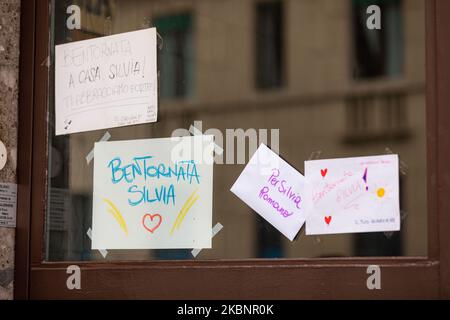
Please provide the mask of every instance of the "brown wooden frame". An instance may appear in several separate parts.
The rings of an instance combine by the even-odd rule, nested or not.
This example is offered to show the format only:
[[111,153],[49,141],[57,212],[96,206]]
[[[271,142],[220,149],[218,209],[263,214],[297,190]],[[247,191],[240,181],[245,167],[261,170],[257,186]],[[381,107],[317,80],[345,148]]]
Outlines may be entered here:
[[[428,257],[305,259],[277,260],[249,260],[113,262],[109,263],[89,262],[74,262],[82,269],[82,290],[67,290],[66,285],[68,262],[43,262],[43,246],[47,161],[47,103],[48,69],[45,63],[49,54],[49,9],[48,0],[22,0],[21,21],[20,95],[19,108],[18,207],[16,247],[15,299],[54,298],[62,299],[83,298],[93,299],[100,298],[191,299],[244,298],[248,299],[359,298],[450,298],[450,233],[447,229],[450,224],[450,72],[450,43],[447,38],[450,31],[450,0],[426,0],[426,69],[428,204]],[[382,290],[368,290],[366,286],[366,269],[371,263],[381,266]]]

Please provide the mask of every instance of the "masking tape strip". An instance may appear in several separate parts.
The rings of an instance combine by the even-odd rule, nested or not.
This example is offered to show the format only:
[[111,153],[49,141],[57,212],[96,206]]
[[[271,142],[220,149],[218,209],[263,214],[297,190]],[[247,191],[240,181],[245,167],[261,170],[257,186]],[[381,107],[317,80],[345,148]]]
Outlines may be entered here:
[[[98,250],[104,259],[105,257],[106,259],[106,257],[108,253],[109,252],[105,249],[100,249]],[[92,241],[92,232],[90,227],[87,231],[88,238],[89,237]]]
[[[161,35],[156,31],[157,37],[157,45],[159,50],[162,50],[164,45],[164,41]],[[159,42],[158,44],[158,40],[160,40]]]
[[[399,169],[400,173],[404,176],[406,176],[408,172],[408,165],[403,161],[399,159]],[[384,151],[385,151],[385,154],[393,154],[389,147],[386,147]]]
[[[404,210],[400,210],[400,221],[402,225],[404,221],[407,218],[408,214],[408,212]],[[393,236],[394,232],[395,231],[388,231],[384,232],[384,234],[387,239],[389,239]]]
[[[87,164],[88,164],[93,160],[94,156],[94,149],[93,147],[86,157]],[[111,137],[110,133],[107,131],[103,136],[98,142],[108,141]]]
[[48,69],[51,65],[51,61],[50,56],[47,56],[41,63],[40,65],[43,66],[47,67]]
[[[198,129],[195,126],[191,125],[189,129],[189,131],[192,135],[196,136],[199,135],[203,135],[203,133]],[[221,155],[223,152],[223,148],[222,148],[215,143],[214,144],[214,150],[216,154]]]
[[[212,232],[212,239],[223,227],[224,226],[220,223],[218,223],[213,227]],[[203,250],[201,249],[193,249],[191,252],[194,258]]]
[[322,152],[323,151],[320,150],[312,152],[308,160],[316,160],[320,158]]

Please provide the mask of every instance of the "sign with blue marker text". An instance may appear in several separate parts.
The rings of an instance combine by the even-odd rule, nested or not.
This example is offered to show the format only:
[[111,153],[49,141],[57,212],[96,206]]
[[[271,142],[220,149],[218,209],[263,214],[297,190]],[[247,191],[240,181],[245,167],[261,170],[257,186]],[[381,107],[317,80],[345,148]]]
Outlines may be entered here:
[[92,232],[92,249],[142,249],[211,248],[213,168],[213,136],[200,135],[192,137],[180,137],[124,141],[102,142],[96,143],[94,149],[94,178]]

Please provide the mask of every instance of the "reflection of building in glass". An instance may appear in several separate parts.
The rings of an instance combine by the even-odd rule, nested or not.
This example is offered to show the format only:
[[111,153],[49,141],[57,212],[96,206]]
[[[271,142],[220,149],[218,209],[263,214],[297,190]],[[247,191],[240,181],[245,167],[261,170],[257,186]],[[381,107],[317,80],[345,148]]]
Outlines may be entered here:
[[160,69],[160,96],[162,99],[179,98],[185,98],[192,95],[193,87],[194,58],[193,49],[193,27],[192,16],[188,14],[181,14],[177,15],[171,15],[159,17],[155,19],[155,25],[159,34],[163,39],[163,48],[160,50],[158,58]]
[[272,1],[268,2],[262,2],[256,3],[256,19],[255,23],[256,27],[255,38],[256,47],[255,66],[256,87],[263,89],[276,88],[282,86],[283,76],[283,63],[284,43],[283,38],[284,34],[283,29],[284,21],[283,16],[284,14],[283,1]]
[[[204,129],[217,128],[224,132],[226,128],[280,128],[280,154],[294,166],[303,172],[303,161],[319,149],[323,158],[381,154],[388,148],[401,156],[410,169],[408,175],[402,178],[402,209],[408,213],[402,225],[402,234],[388,238],[384,235],[345,235],[321,237],[302,237],[293,244],[278,235],[272,235],[272,228],[265,228],[252,210],[228,191],[242,169],[242,165],[215,165],[213,222],[221,222],[224,228],[214,241],[214,250],[205,250],[198,258],[241,258],[271,256],[302,257],[364,255],[426,255],[426,154],[424,81],[425,41],[424,5],[422,0],[400,1],[396,0],[376,1],[382,8],[382,31],[363,29],[364,0],[317,1],[297,0],[274,1],[244,0],[205,1],[182,0],[166,1],[109,0],[110,20],[99,14],[97,19],[85,12],[99,11],[83,8],[82,31],[70,32],[55,26],[57,40],[67,36],[79,39],[105,34],[105,24],[115,33],[137,30],[144,25],[157,26],[163,40],[163,48],[159,53],[160,81],[160,123],[109,130],[114,140],[169,136],[175,128],[187,128],[196,120],[202,120]],[[104,132],[71,135],[65,145],[70,149],[67,182],[73,192],[90,197],[92,190],[92,168],[73,160],[88,152]],[[111,259],[138,258],[138,253],[110,254]],[[78,212],[90,216],[91,212]]]
[[[354,60],[353,73],[355,78],[360,79],[380,77],[384,76],[389,77],[400,76],[403,68],[403,41],[402,32],[403,28],[401,0],[352,0],[353,18],[353,34]],[[367,15],[366,10],[369,5],[376,5],[380,7],[381,11],[381,18],[382,32],[375,32],[366,28]]]

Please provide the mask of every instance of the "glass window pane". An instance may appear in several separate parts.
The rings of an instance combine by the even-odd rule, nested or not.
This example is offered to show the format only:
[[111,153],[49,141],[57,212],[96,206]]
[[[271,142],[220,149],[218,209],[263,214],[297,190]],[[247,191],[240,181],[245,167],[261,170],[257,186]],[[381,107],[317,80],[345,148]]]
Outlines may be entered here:
[[[54,70],[50,71],[49,102],[49,141],[48,186],[46,220],[46,259],[50,261],[78,260],[225,259],[377,256],[421,256],[427,254],[426,143],[424,5],[423,0],[358,0],[313,1],[305,0],[218,0],[214,1],[160,0],[86,0],[80,1],[52,0],[51,51],[54,62],[54,45],[157,26],[161,39],[158,54],[159,82],[159,121],[155,123],[59,136],[54,135]],[[108,130],[112,140],[168,137],[179,128],[189,129],[194,122],[201,131],[211,130],[222,135],[223,159],[214,165],[213,224],[221,223],[224,227],[213,239],[213,249],[202,250],[194,259],[191,250],[109,250],[104,259],[98,250],[92,250],[88,233],[92,219],[93,162],[87,163],[85,157]],[[305,236],[303,228],[295,241],[291,242],[229,191],[257,145],[265,141],[298,170],[303,173],[304,161],[313,158],[332,158],[397,153],[401,159],[400,189],[402,224],[400,232]],[[68,30],[66,26],[66,7],[75,3],[81,7],[81,30]],[[381,30],[370,30],[366,28],[367,6],[375,3],[381,8]],[[236,132],[247,133],[245,154],[238,154]]]

